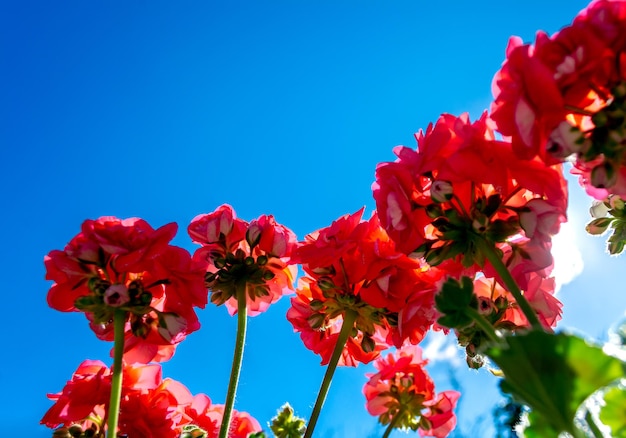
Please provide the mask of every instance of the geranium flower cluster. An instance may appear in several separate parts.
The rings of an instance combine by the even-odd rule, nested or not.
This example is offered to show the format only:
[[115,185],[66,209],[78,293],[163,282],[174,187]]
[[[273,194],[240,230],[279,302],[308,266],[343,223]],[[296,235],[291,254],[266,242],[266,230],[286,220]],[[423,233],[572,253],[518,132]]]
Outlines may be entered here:
[[418,431],[421,436],[430,436],[438,438],[446,437],[454,428],[456,424],[456,417],[453,411],[460,396],[459,392],[448,390],[437,394],[432,380],[424,369],[427,360],[422,359],[422,353],[420,348],[416,346],[407,346],[395,353],[378,359],[373,363],[378,372],[368,375],[369,379],[363,389],[367,402],[366,406],[369,413],[379,418],[379,422],[384,425],[391,425],[398,429]]
[[53,250],[45,257],[46,279],[55,281],[48,293],[48,304],[58,311],[81,311],[85,313],[92,329],[101,340],[113,340],[113,313],[122,310],[126,315],[124,351],[126,361],[144,363],[167,360],[173,355],[176,345],[184,339],[187,334],[198,329],[200,325],[193,307],[204,307],[207,302],[207,296],[203,283],[204,274],[203,267],[192,259],[187,250],[168,244],[177,231],[177,224],[171,223],[155,230],[144,220],[136,218],[122,220],[114,217],[102,217],[96,220],[88,220],[83,223],[81,232],[68,243],[63,251]]
[[[123,382],[119,426],[119,433],[131,437],[179,438],[184,428],[202,429],[206,438],[217,438],[222,419],[223,405],[212,404],[210,398],[204,394],[192,395],[184,385],[170,378],[163,379],[160,364],[134,365],[125,364],[123,368]],[[78,436],[81,431],[94,438],[104,438],[107,408],[111,389],[112,372],[105,364],[99,361],[87,360],[82,363],[60,393],[48,395],[55,403],[46,413],[41,422],[51,428],[63,427],[55,432],[55,436]],[[250,433],[261,431],[261,426],[255,419],[245,412],[235,412],[231,425],[229,437],[236,438],[247,438]]]
[[289,259],[297,241],[294,233],[286,227],[275,222],[273,216],[263,215],[249,223],[236,217],[234,210],[228,205],[222,205],[210,214],[203,214],[194,218],[188,228],[188,232],[194,243],[202,245],[193,255],[194,261],[199,262],[206,271],[205,284],[211,294],[211,302],[217,305],[225,304],[231,315],[237,313],[237,287],[242,288],[246,294],[246,305],[249,316],[254,316],[265,311],[268,307],[293,289],[293,284],[297,271],[297,267],[289,265]]
[[[497,255],[524,293],[546,327],[554,325],[560,316],[560,304],[554,296],[554,281],[549,277],[552,268],[551,239],[566,219],[567,195],[566,184],[559,166],[549,166],[539,159],[521,161],[515,156],[510,142],[497,140],[486,113],[472,124],[467,114],[457,117],[447,114],[416,135],[418,150],[400,146],[394,149],[397,161],[378,164],[373,190],[381,223],[399,250],[414,257],[423,257],[426,263],[437,266],[453,278],[465,276],[490,285],[486,294],[481,291],[481,310],[497,328],[511,328],[529,326],[528,321],[520,311],[515,299],[506,292],[508,286],[489,260],[489,253]],[[479,343],[473,332],[464,335],[470,350]]]
[[327,227],[307,235],[294,251],[291,261],[301,264],[306,274],[300,281],[287,316],[307,347],[322,357],[322,364],[327,364],[334,349],[347,312],[351,312],[355,317],[353,329],[339,361],[339,365],[356,366],[359,362],[367,363],[378,357],[381,351],[392,345],[399,346],[407,339],[415,343],[420,342],[437,317],[434,307],[434,297],[437,281],[443,276],[438,269],[430,269],[419,261],[411,259],[397,250],[396,245],[382,228],[376,214],[366,221],[362,221],[363,208],[354,214],[342,216]]
[[505,62],[493,81],[494,102],[492,106],[492,117],[499,132],[511,138],[514,151],[520,158],[529,159],[538,156],[548,163],[559,162],[571,156],[575,163],[575,173],[580,175],[580,181],[590,195],[602,200],[613,194],[626,198],[626,41],[623,30],[626,25],[626,2],[613,0],[596,0],[577,15],[572,24],[551,36],[543,32],[538,32],[534,44],[525,44],[515,36],[509,41]]

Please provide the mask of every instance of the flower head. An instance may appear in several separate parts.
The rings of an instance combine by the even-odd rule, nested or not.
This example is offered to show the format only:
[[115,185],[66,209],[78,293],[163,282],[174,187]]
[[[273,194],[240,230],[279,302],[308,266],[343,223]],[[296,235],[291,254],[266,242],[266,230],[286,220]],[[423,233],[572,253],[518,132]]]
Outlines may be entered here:
[[[125,352],[129,353],[137,343],[151,346],[152,356],[144,347],[142,355],[133,355],[133,358],[145,362],[170,358],[171,354],[162,355],[157,352],[166,348],[172,353],[175,345],[200,326],[193,307],[204,307],[207,301],[206,293],[203,288],[204,272],[201,265],[193,261],[187,251],[169,244],[176,231],[177,225],[172,223],[155,230],[144,221],[136,218],[122,220],[112,217],[102,217],[96,220],[88,220],[83,223],[81,232],[68,243],[63,251],[53,250],[45,258],[46,278],[55,281],[48,293],[48,304],[59,311],[81,311],[85,313],[92,328],[101,339],[112,340],[112,320],[114,311],[124,311],[126,315],[126,337],[131,341],[125,344]],[[131,357],[127,355],[125,360],[130,361]]]
[[272,216],[264,215],[249,223],[237,218],[231,206],[223,205],[211,213],[200,215],[193,219],[188,228],[189,234],[194,242],[202,245],[194,254],[193,258],[205,268],[205,284],[210,292],[211,301],[218,305],[225,304],[231,315],[237,313],[237,288],[242,286],[245,290],[246,304],[249,316],[254,316],[264,312],[273,303],[292,290],[297,268],[290,265],[290,256],[296,244],[295,234],[285,226],[278,224]]
[[424,369],[427,361],[422,359],[421,350],[418,346],[407,346],[393,354],[377,359],[374,364],[378,372],[367,375],[369,379],[363,389],[367,402],[366,406],[369,413],[378,417],[381,424],[387,425],[393,422],[395,428],[406,430],[418,430],[421,436],[445,437],[456,426],[456,419],[453,410],[460,395],[457,391],[445,391],[436,395],[434,383]]

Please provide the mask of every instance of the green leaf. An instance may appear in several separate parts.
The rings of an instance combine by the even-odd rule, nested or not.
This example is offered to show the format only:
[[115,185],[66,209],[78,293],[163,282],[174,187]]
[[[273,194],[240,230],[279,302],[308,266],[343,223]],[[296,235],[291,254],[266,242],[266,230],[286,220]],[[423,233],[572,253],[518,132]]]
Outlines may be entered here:
[[438,319],[438,323],[449,328],[463,328],[468,326],[474,321],[465,309],[470,308],[476,309],[478,305],[476,297],[473,291],[473,285],[472,280],[468,277],[462,277],[460,284],[456,279],[450,278],[444,283],[440,292],[434,296],[437,309],[444,315]]
[[625,375],[626,365],[618,359],[604,354],[601,348],[587,343],[584,339],[568,334],[552,334],[541,331],[530,331],[523,334],[505,336],[505,344],[489,347],[485,353],[500,367],[505,377],[501,384],[502,390],[511,394],[528,405],[534,411],[533,418],[543,417],[538,425],[545,423],[559,432],[566,431],[577,435],[574,419],[577,409],[592,393]]
[[611,436],[615,438],[626,438],[626,388],[620,386],[609,389],[604,395],[605,406],[600,410],[600,420],[607,426],[611,427]]
[[552,425],[541,416],[534,412],[530,412],[527,419],[529,424],[523,429],[522,434],[523,438],[537,438],[556,437],[559,435],[559,431],[555,429]]

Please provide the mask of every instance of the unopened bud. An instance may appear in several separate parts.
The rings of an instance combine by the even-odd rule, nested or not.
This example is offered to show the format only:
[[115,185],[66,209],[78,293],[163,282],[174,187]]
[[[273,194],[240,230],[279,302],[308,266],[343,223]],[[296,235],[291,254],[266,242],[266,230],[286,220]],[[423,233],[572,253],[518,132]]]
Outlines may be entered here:
[[489,224],[489,218],[486,216],[481,214],[474,218],[474,219],[472,223],[472,226],[475,231],[480,234],[484,233],[487,229]]
[[104,298],[104,303],[109,306],[114,307],[119,307],[127,304],[130,300],[128,289],[124,284],[113,284],[105,291]]
[[149,292],[145,291],[140,295],[139,300],[140,304],[145,306],[149,305],[152,301],[152,294]]
[[595,219],[588,224],[587,224],[585,228],[588,233],[592,235],[600,235],[604,233],[608,228],[614,219],[615,218],[609,217],[605,217],[603,218],[599,218]]
[[434,219],[443,215],[443,209],[437,204],[430,204],[428,205],[427,205],[425,210],[427,215],[429,218]]
[[625,203],[618,195],[613,195],[609,197],[609,204],[611,208],[611,209],[618,210],[623,210],[626,204]]
[[612,92],[614,97],[617,98],[622,98],[626,97],[626,82],[624,81],[623,81],[613,88]]
[[568,121],[562,121],[551,134],[548,140],[547,147],[548,152],[555,157],[560,158],[565,158],[575,153],[581,152],[588,147],[590,143],[584,138],[580,129],[576,126],[571,125]]
[[330,290],[335,289],[335,286],[331,278],[325,277],[323,277],[318,280],[318,285],[322,291],[326,291]]
[[95,299],[94,297],[90,296],[80,296],[75,300],[74,305],[78,310],[86,310],[90,307],[96,304]]
[[441,203],[449,201],[453,195],[453,188],[451,182],[441,180],[437,180],[432,183],[430,189],[431,198],[434,202]]
[[262,229],[256,221],[250,222],[250,224],[248,229],[246,233],[246,240],[250,247],[250,248],[254,248],[260,242]]
[[608,122],[608,118],[606,113],[602,111],[599,111],[594,114],[591,118],[592,121],[596,128],[604,127],[607,123]]
[[326,316],[324,314],[320,313],[315,313],[308,317],[307,321],[310,327],[315,330],[319,329],[325,325]]
[[608,161],[604,161],[603,163],[598,165],[592,169],[591,174],[591,183],[594,187],[599,188],[608,188],[612,187],[616,183],[618,175],[613,164]]
[[254,258],[250,256],[247,256],[244,260],[244,264],[248,266],[250,266],[254,264],[255,262]]
[[365,353],[370,353],[374,351],[376,347],[375,341],[369,336],[365,335],[364,335],[362,340],[361,345],[362,348]]
[[312,310],[317,311],[321,310],[324,306],[324,302],[320,300],[314,299],[309,304],[309,306]]
[[590,208],[590,215],[595,218],[601,218],[606,217],[609,211],[609,207],[607,206],[605,202],[594,200],[591,207]]
[[73,424],[75,425],[70,426],[68,430],[68,431],[72,437],[80,437],[83,432],[83,427],[77,424]]
[[256,263],[260,266],[264,266],[268,261],[268,257],[264,255],[261,255],[257,258]]
[[272,271],[266,270],[263,273],[263,274],[262,278],[266,281],[272,280],[275,276],[275,275]]
[[111,284],[111,283],[98,277],[91,277],[88,281],[88,288],[93,292],[99,295],[103,295],[107,289]]

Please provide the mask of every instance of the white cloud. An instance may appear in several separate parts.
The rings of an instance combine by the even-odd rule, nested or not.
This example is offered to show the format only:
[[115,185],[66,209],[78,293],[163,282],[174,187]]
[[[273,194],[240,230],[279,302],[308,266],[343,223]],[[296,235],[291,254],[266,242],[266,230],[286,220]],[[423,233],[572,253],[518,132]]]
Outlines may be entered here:
[[428,359],[431,364],[444,361],[449,363],[452,367],[457,367],[464,363],[463,353],[459,348],[456,342],[456,337],[452,335],[446,335],[440,331],[436,332],[432,330],[428,335],[422,348],[424,358]]

